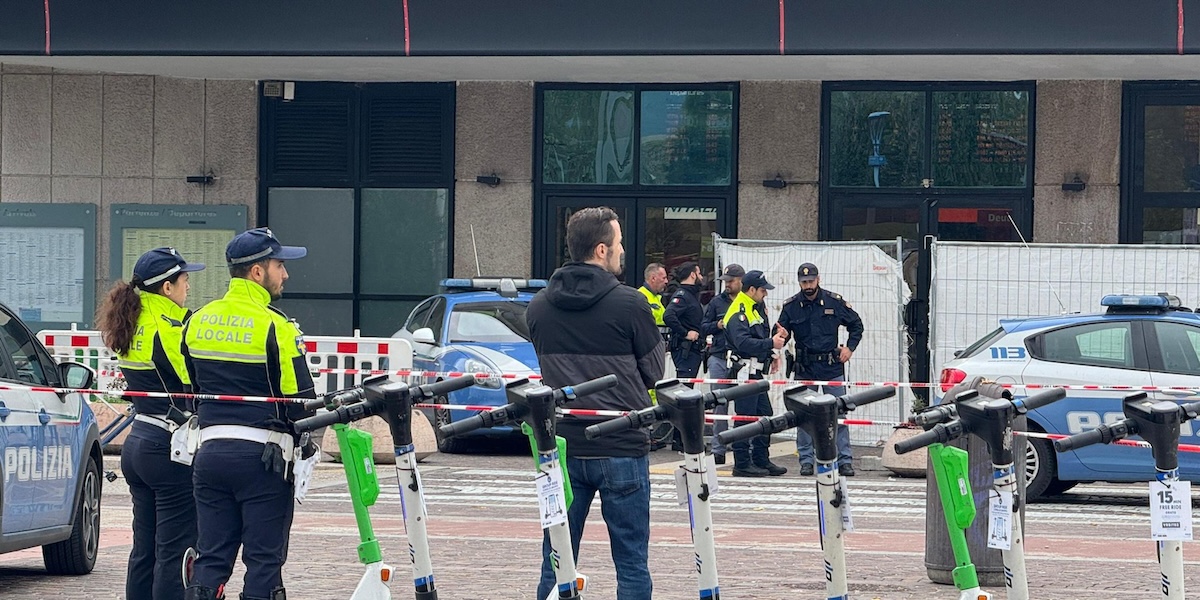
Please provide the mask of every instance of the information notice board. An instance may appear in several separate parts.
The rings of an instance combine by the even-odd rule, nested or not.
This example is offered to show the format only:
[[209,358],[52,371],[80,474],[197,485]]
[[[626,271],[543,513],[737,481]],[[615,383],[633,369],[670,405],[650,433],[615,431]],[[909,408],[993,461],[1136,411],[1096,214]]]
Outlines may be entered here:
[[131,279],[134,265],[143,252],[160,247],[173,247],[189,262],[205,263],[207,267],[204,271],[189,273],[189,292],[186,307],[194,310],[224,295],[230,280],[224,254],[226,245],[236,234],[246,230],[247,207],[235,205],[170,205],[121,204],[111,206],[111,273],[127,281]]
[[6,203],[0,204],[0,300],[18,315],[32,330],[69,328],[72,323],[84,328],[91,327],[95,307],[96,225],[97,207],[93,204]]

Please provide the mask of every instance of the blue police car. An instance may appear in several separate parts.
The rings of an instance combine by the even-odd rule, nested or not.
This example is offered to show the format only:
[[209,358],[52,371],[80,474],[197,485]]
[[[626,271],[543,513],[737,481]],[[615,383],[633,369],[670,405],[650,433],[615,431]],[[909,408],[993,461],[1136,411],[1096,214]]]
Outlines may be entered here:
[[[1001,320],[999,327],[956,355],[941,371],[941,392],[968,378],[980,376],[1003,383],[1028,384],[1188,387],[1193,389],[1149,392],[1151,399],[1184,402],[1200,401],[1200,315],[1181,306],[1178,298],[1165,294],[1153,295],[1109,295],[1100,300],[1104,313]],[[1048,440],[1030,439],[1026,466],[1028,498],[1061,493],[1081,482],[1103,481],[1116,482],[1150,481],[1155,475],[1154,462],[1149,449],[1112,445],[1096,445],[1065,453],[1056,453]],[[1034,431],[1070,435],[1123,419],[1122,400],[1130,391],[1070,390],[1066,398],[1029,413],[1029,428]],[[1180,478],[1200,480],[1200,454],[1183,452],[1179,454]],[[1181,428],[1181,444],[1199,444],[1197,423],[1188,422]],[[1024,390],[1016,389],[1014,395],[1024,395]]]
[[[445,292],[426,299],[411,312],[403,328],[392,336],[408,340],[413,346],[415,369],[424,371],[530,375],[540,375],[540,369],[525,319],[526,309],[536,290],[545,287],[546,281],[505,278],[477,278],[473,279],[447,279],[440,282]],[[501,406],[507,403],[503,385],[512,379],[487,378],[479,380],[476,385],[437,399],[436,404]],[[460,452],[468,449],[472,436],[504,437],[519,434],[519,429],[505,426],[478,430],[471,435],[445,439],[437,432],[438,449],[443,452]],[[437,430],[440,426],[473,415],[476,411],[435,409],[425,411]]]
[[89,368],[75,363],[57,364],[31,331],[4,304],[0,306],[0,395],[0,553],[41,546],[46,569],[51,573],[77,575],[92,572],[99,549],[102,453],[95,419],[82,394],[59,394],[39,388],[61,388],[80,389],[90,387],[96,374]]

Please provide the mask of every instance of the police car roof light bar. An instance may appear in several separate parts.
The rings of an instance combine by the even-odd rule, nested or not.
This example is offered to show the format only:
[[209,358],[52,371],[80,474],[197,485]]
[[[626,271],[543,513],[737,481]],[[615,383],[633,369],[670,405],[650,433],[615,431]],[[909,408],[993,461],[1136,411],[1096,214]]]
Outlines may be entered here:
[[448,290],[491,290],[506,291],[507,289],[518,290],[543,289],[549,284],[545,279],[535,279],[498,277],[496,278],[448,278],[440,281],[440,286]]

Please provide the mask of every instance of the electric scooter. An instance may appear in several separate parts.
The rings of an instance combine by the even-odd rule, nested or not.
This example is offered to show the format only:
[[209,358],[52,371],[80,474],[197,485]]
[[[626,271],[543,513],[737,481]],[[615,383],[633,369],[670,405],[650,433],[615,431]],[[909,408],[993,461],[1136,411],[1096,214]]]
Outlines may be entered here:
[[655,386],[658,405],[630,413],[624,416],[590,426],[585,429],[585,435],[591,439],[631,429],[649,427],[667,420],[682,433],[684,464],[675,472],[685,480],[692,536],[698,574],[699,596],[702,600],[720,600],[710,499],[716,489],[710,488],[709,475],[716,469],[707,462],[703,432],[705,411],[735,399],[767,392],[770,385],[768,381],[763,380],[705,393],[687,387],[675,379],[659,381]]
[[366,380],[361,386],[329,395],[325,399],[305,404],[310,408],[318,401],[330,411],[295,422],[295,431],[305,433],[331,425],[336,433],[361,542],[358,548],[359,560],[367,567],[350,600],[390,600],[391,594],[388,586],[393,569],[383,561],[379,543],[374,533],[368,508],[376,502],[380,489],[372,458],[373,444],[372,436],[364,431],[348,428],[348,423],[377,415],[383,416],[389,426],[396,458],[395,462],[404,522],[412,564],[415,600],[438,600],[433,573],[426,526],[427,512],[411,434],[411,416],[414,403],[439,397],[475,384],[475,377],[467,376],[419,386],[410,386],[402,382],[390,382],[386,375]]
[[759,435],[769,435],[797,427],[803,428],[813,439],[816,464],[820,537],[824,558],[827,597],[831,600],[849,600],[843,535],[850,525],[848,494],[838,471],[835,435],[838,418],[860,406],[895,396],[895,387],[876,388],[838,397],[826,394],[820,394],[804,385],[796,385],[784,391],[785,412],[721,432],[717,437],[724,446]]
[[[943,403],[914,415],[912,420],[927,430],[923,433],[895,444],[896,454],[903,454],[925,446],[941,445],[969,433],[981,438],[989,449],[993,471],[993,485],[989,510],[989,547],[1000,548],[1004,567],[1007,600],[1029,600],[1029,590],[1025,561],[1023,529],[1019,514],[1023,500],[1018,490],[1013,451],[1013,420],[1018,416],[1063,398],[1067,393],[1062,389],[1050,389],[1023,399],[1012,400],[1011,392],[995,384],[982,383],[978,378],[966,386],[976,389],[952,389]],[[934,463],[949,531],[953,531],[950,512],[946,512],[946,486],[942,484],[942,472],[947,471],[947,481],[957,481],[946,467],[940,471]],[[960,549],[952,532],[952,547],[961,569],[963,563],[959,551],[974,572],[965,543]],[[977,574],[975,584],[965,579],[963,597],[978,598]],[[968,528],[974,519],[965,519],[965,524],[955,517],[956,524]],[[942,447],[938,452],[943,455],[949,450],[961,449]],[[955,583],[960,583],[959,572],[957,568],[954,573]],[[975,510],[973,497],[967,497],[971,504],[971,513]]]
[[1152,517],[1157,522],[1152,524],[1152,537],[1157,542],[1157,554],[1161,575],[1161,597],[1165,600],[1183,600],[1185,596],[1182,545],[1182,540],[1191,538],[1190,504],[1180,498],[1190,496],[1190,483],[1178,480],[1178,451],[1181,423],[1197,418],[1200,411],[1200,402],[1184,404],[1150,400],[1144,391],[1125,396],[1123,403],[1124,420],[1054,441],[1055,450],[1065,452],[1097,443],[1109,443],[1134,435],[1140,436],[1151,445],[1157,471],[1156,478],[1150,482],[1150,497]]
[[542,529],[547,532],[550,543],[550,560],[555,572],[556,587],[547,600],[581,600],[587,578],[577,573],[571,541],[567,510],[567,491],[570,487],[565,468],[565,442],[556,436],[556,407],[579,397],[614,387],[617,383],[616,375],[608,375],[581,384],[555,389],[523,379],[514,381],[506,385],[507,405],[442,426],[440,430],[444,436],[461,435],[477,429],[515,423],[519,422],[536,443],[537,453],[537,475],[535,481],[538,492]]

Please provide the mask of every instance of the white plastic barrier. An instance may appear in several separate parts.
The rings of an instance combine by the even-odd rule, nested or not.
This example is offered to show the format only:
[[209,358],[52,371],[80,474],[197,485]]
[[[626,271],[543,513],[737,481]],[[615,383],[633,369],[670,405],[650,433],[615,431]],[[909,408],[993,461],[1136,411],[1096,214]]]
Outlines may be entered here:
[[120,379],[117,356],[104,345],[100,332],[91,330],[78,330],[74,328],[70,330],[40,330],[36,335],[57,362],[75,362],[86,365],[97,372],[97,379],[94,388],[101,390],[110,390],[117,386],[124,387],[116,381]]

